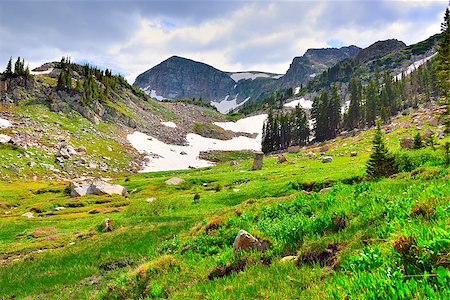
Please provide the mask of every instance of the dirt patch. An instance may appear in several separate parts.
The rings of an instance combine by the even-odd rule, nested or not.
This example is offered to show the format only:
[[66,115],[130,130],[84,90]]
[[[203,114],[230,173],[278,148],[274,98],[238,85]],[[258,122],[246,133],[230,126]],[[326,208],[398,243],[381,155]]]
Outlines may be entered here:
[[218,266],[212,271],[208,274],[208,280],[212,280],[216,278],[221,278],[229,275],[235,272],[239,272],[244,270],[247,263],[246,260],[241,258],[242,259],[239,259],[235,262],[234,263],[223,266]]
[[321,267],[328,266],[333,268],[337,266],[337,261],[336,257],[339,252],[341,248],[341,245],[337,243],[331,243],[326,246],[326,248],[322,250],[318,249],[312,249],[305,252],[301,257],[298,263],[310,264],[319,263]]

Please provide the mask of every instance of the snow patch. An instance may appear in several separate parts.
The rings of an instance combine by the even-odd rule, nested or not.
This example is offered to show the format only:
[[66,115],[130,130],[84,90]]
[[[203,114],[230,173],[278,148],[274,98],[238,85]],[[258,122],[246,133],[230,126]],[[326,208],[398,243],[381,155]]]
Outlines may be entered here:
[[430,56],[424,58],[420,60],[416,61],[409,66],[408,67],[405,71],[395,76],[396,81],[401,79],[403,74],[406,75],[404,76],[408,75],[419,67],[425,63],[437,54],[438,53],[435,53]]
[[254,73],[246,72],[243,72],[239,73],[234,73],[230,75],[231,78],[236,82],[237,82],[243,79],[249,79],[253,80],[260,77],[267,78],[271,77],[271,75],[264,73]]
[[157,139],[140,132],[135,132],[127,136],[128,141],[140,152],[146,154],[149,161],[143,168],[142,172],[149,172],[186,169],[190,167],[205,167],[213,165],[213,163],[199,158],[200,151],[217,150],[233,151],[234,150],[248,150],[261,151],[261,140],[263,124],[267,117],[267,113],[238,120],[235,122],[218,122],[214,124],[227,130],[231,130],[235,132],[257,133],[256,138],[252,138],[240,136],[226,141],[208,138],[203,137],[199,135],[191,133],[187,135],[188,146],[183,146],[167,144]]
[[277,76],[272,76],[272,78],[277,79],[281,78],[282,77],[284,76],[282,75],[275,75]]
[[160,122],[160,124],[168,127],[175,128],[178,126],[173,122],[169,121],[170,122]]
[[29,72],[33,75],[44,75],[49,74],[55,69],[53,68],[49,68],[48,70],[42,71],[31,71]]
[[219,112],[223,113],[224,114],[228,113],[233,110],[241,106],[247,102],[250,98],[251,97],[247,97],[243,102],[237,103],[237,101],[238,93],[235,98],[231,100],[227,100],[229,99],[229,95],[226,96],[225,99],[220,102],[211,102],[211,105],[215,106]]
[[3,134],[0,134],[0,143],[8,143],[11,139],[11,137],[7,135]]
[[341,112],[342,114],[349,109],[350,101],[351,100],[347,100],[347,102],[346,100],[341,108]]
[[226,130],[230,130],[234,132],[257,133],[260,137],[262,134],[262,129],[264,121],[267,119],[267,114],[258,115],[249,117],[241,119],[235,122],[215,122],[214,124]]
[[313,101],[309,100],[305,100],[304,98],[300,98],[302,99],[295,100],[288,103],[284,104],[284,107],[289,107],[294,108],[298,105],[300,104],[300,106],[304,109],[312,109],[312,107]]
[[5,119],[0,118],[0,128],[7,128],[11,126],[11,125],[10,121],[9,121]]
[[142,89],[146,94],[150,95],[150,97],[159,101],[161,101],[166,98],[165,97],[158,95],[155,90],[151,89],[151,86],[148,86]]
[[296,87],[294,90],[294,95],[298,94],[300,91],[300,87]]

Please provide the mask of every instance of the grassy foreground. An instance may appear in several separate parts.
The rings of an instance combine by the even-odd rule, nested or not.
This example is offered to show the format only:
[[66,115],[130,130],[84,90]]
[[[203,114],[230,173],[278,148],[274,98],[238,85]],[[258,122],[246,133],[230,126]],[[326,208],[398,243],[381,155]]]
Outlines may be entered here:
[[[275,157],[265,158],[263,170],[250,172],[251,160],[240,161],[236,167],[226,164],[204,169],[153,173],[113,178],[114,182],[127,186],[128,196],[88,196],[72,199],[67,194],[68,182],[16,180],[0,182],[0,298],[83,299],[165,298],[180,299],[313,299],[322,298],[391,299],[408,298],[448,299],[450,295],[450,171],[440,160],[441,152],[428,150],[410,152],[414,162],[409,169],[390,178],[373,181],[364,181],[365,165],[369,155],[371,130],[354,137],[340,138],[330,142],[328,153],[333,155],[333,162],[324,165],[319,158],[318,147],[286,155],[287,163],[279,164]],[[269,244],[266,252],[232,252],[234,237],[241,228]],[[398,137],[413,130],[400,128],[389,133],[387,144],[392,148],[398,147]],[[99,225],[106,218],[113,220],[114,231],[103,233]],[[165,180],[177,176],[185,181],[177,186],[165,185]],[[31,211],[35,217],[29,219],[21,215]],[[358,151],[356,158],[349,155],[351,151]],[[308,157],[309,150],[316,154]]]

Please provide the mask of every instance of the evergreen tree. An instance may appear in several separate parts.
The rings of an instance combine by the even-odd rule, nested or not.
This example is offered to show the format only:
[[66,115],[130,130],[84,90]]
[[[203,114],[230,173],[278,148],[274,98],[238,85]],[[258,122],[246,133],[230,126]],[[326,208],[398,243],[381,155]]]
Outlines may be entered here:
[[413,145],[413,147],[411,148],[415,149],[419,149],[423,148],[423,143],[422,138],[419,132],[414,136]]
[[350,101],[348,115],[347,128],[351,130],[351,129],[359,127],[361,117],[360,112],[361,97],[360,84],[355,77],[353,77],[350,83]]
[[381,123],[378,119],[375,126],[377,126],[376,131],[373,142],[373,151],[370,156],[369,160],[366,165],[367,169],[367,175],[371,178],[376,178],[388,176],[397,173],[397,166],[395,162],[394,158],[388,151],[384,143],[384,136],[381,129]]
[[377,113],[377,103],[378,105],[377,88],[376,84],[372,79],[367,86],[366,99],[366,122],[369,127],[375,125],[375,121]]
[[441,30],[442,34],[438,44],[438,53],[436,56],[436,64],[435,64],[437,80],[436,84],[440,97],[441,103],[445,106],[446,110],[445,114],[442,115],[442,118],[446,127],[446,132],[450,133],[450,66],[450,13],[449,8],[447,8],[444,15],[444,20],[441,26]]
[[5,74],[7,77],[11,77],[13,75],[12,64],[12,57],[10,57],[10,58],[7,65],[5,72]]
[[340,125],[341,105],[341,100],[339,96],[337,84],[334,84],[331,89],[328,108],[329,106],[329,111],[325,112],[328,114],[329,124],[329,131],[326,136],[327,136],[327,139],[334,138],[337,136],[338,130]]

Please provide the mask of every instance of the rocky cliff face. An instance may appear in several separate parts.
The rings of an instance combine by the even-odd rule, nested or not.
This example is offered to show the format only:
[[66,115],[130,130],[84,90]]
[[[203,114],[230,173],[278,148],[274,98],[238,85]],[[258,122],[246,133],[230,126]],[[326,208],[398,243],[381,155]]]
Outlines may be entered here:
[[407,47],[405,43],[394,39],[390,39],[383,41],[379,41],[366,48],[362,50],[356,55],[355,60],[358,63],[364,63],[377,58],[380,58],[390,53],[403,49]]
[[221,101],[228,95],[233,94],[233,88],[236,83],[229,75],[206,64],[180,57],[173,56],[138,76],[134,84],[137,87],[149,92],[153,90],[158,94],[166,98],[173,99],[190,97],[201,98],[208,102],[215,100]]
[[295,87],[305,83],[311,78],[313,78],[328,68],[345,59],[354,57],[361,49],[361,48],[351,45],[353,46],[338,48],[312,49],[308,49],[304,55],[299,57],[294,58],[287,72],[280,80],[280,84],[285,87]]

